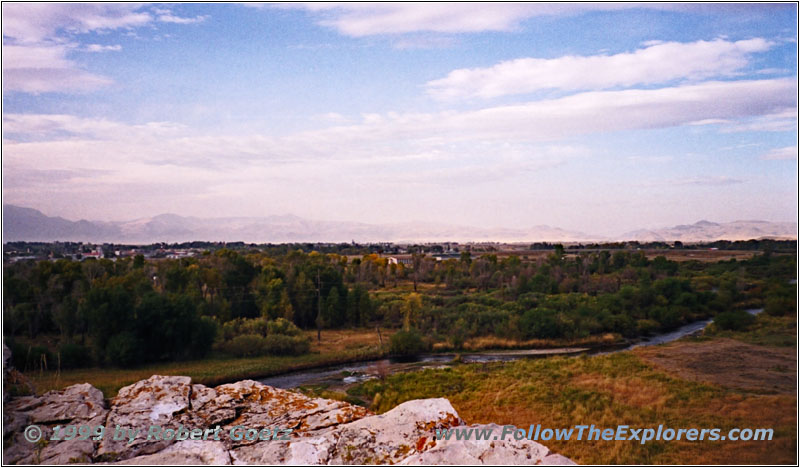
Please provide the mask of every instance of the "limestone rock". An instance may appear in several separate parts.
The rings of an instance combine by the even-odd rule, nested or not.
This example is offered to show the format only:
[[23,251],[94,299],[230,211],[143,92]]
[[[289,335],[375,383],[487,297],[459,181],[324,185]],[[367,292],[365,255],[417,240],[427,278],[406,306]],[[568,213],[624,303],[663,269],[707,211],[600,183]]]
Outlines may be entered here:
[[[457,440],[453,438],[446,440],[437,440],[436,445],[429,450],[410,456],[403,460],[398,464],[411,465],[438,465],[443,464],[466,465],[526,465],[535,464],[554,465],[575,464],[570,460],[562,456],[552,454],[548,448],[538,442],[526,439],[518,440],[507,436],[505,440]],[[473,432],[491,429],[493,434],[500,436],[503,431],[503,427],[495,424],[483,425],[461,426],[453,429],[474,429]]]
[[[85,440],[51,440],[54,427],[70,425],[95,427],[105,424],[107,412],[101,391],[88,384],[76,384],[59,391],[51,391],[39,397],[29,396],[13,399],[4,406],[4,436],[10,436],[12,442],[4,452],[4,461],[21,464],[41,463],[48,464],[63,464],[73,462],[90,462],[99,442],[89,438]],[[29,424],[37,424],[42,430],[42,439],[35,444],[24,439],[22,432]]]
[[449,401],[443,398],[417,400],[406,402],[381,415],[367,417],[341,427],[338,431],[336,444],[330,464],[394,464],[415,452],[420,452],[434,446],[433,436],[436,429],[447,429],[458,425],[462,422]]
[[184,440],[186,441],[180,441],[157,453],[140,456],[118,462],[117,464],[130,465],[231,465],[231,458],[229,453],[222,442],[216,441]]
[[213,389],[197,385],[193,386],[192,411],[180,418],[182,424],[192,427],[212,427],[220,423],[227,442],[230,447],[253,444],[259,442],[246,440],[234,441],[228,436],[234,427],[241,426],[248,428],[292,428],[292,434],[303,434],[350,422],[370,414],[365,408],[339,401],[308,397],[302,394],[272,387],[250,380],[230,384],[221,385]]
[[172,444],[174,440],[148,440],[147,435],[150,426],[173,427],[176,415],[188,409],[192,387],[190,378],[178,376],[161,376],[155,375],[150,378],[122,388],[112,402],[111,409],[106,422],[106,430],[112,434],[119,428],[126,431],[139,431],[132,441],[125,438],[117,440],[110,436],[104,437],[98,449],[97,456],[109,461],[125,459],[144,454],[154,453],[163,449]]
[[102,392],[88,383],[73,385],[59,392],[55,391],[48,392],[39,399],[41,403],[28,413],[34,424],[59,422],[77,420],[86,421],[106,414],[105,405]]
[[[210,388],[192,383],[189,377],[155,376],[123,388],[107,409],[100,391],[88,384],[76,385],[38,397],[15,397],[4,405],[5,463],[50,464],[114,462],[125,464],[168,465],[220,464],[287,464],[291,465],[348,464],[573,464],[570,460],[533,441],[524,440],[490,441],[435,440],[435,430],[466,427],[448,400],[442,398],[408,401],[381,415],[374,415],[364,408],[339,401],[308,397],[298,393],[274,388],[249,380]],[[101,441],[88,440],[50,441],[54,425],[105,425],[106,431]],[[212,429],[219,425],[219,432],[207,440],[147,440],[149,426],[176,429]],[[277,440],[275,430],[262,439],[232,438],[230,432],[238,426],[242,429],[271,429],[292,429],[286,440]],[[45,435],[39,443],[30,443],[23,438],[23,429],[30,424],[39,424]],[[132,440],[113,438],[118,428],[137,431]],[[502,431],[501,425],[469,426],[478,429],[492,428],[499,435]]]

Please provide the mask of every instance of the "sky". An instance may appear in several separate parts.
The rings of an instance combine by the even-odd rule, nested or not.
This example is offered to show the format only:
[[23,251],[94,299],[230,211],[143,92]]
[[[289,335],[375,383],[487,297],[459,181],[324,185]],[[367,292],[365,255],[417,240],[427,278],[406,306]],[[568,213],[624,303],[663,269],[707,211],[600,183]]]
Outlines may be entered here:
[[129,220],[167,213],[199,217],[294,215],[312,219],[387,223],[420,221],[486,227],[524,228],[541,224],[603,235],[708,220],[718,222],[741,220],[798,221],[797,4],[473,3],[152,4],[6,3],[2,3],[2,160],[3,202],[39,209],[47,215],[90,220]]

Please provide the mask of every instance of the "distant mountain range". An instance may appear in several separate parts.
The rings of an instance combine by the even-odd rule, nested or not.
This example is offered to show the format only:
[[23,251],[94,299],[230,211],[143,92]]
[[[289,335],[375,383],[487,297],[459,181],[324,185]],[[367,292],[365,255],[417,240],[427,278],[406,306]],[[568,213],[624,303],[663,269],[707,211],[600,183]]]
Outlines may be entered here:
[[122,222],[72,221],[59,217],[46,216],[38,210],[11,205],[3,205],[3,241],[69,241],[138,243],[200,241],[239,241],[259,243],[310,242],[408,242],[439,241],[556,242],[621,241],[625,240],[690,242],[723,240],[740,240],[764,238],[796,239],[797,224],[792,222],[738,221],[727,223],[715,223],[707,221],[653,230],[638,230],[611,237],[599,236],[542,225],[524,229],[492,229],[431,223],[370,224],[364,223],[310,220],[291,215],[258,217],[200,218],[168,214]]

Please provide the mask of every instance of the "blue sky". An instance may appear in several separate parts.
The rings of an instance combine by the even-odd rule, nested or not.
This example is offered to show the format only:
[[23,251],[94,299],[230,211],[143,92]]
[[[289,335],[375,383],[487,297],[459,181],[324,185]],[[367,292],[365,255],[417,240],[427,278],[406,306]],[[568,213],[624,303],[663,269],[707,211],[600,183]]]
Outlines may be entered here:
[[309,218],[377,223],[427,221],[490,227],[522,227],[545,224],[602,235],[707,220],[755,219],[797,221],[797,13],[795,4],[280,4],[3,4],[3,200],[73,219],[124,220],[169,212],[197,216],[255,216],[290,213]]

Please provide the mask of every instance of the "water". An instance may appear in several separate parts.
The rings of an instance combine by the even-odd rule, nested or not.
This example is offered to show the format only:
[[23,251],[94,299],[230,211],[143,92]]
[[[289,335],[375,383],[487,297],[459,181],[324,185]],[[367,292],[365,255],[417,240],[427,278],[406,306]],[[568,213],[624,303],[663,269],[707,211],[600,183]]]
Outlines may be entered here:
[[642,341],[633,344],[623,349],[624,350],[628,350],[642,346],[649,346],[662,344],[676,340],[682,337],[696,333],[702,330],[714,320],[712,319],[705,320],[694,322],[683,326],[673,331],[652,337],[642,339]]
[[[260,379],[260,382],[274,387],[288,389],[303,386],[325,385],[329,390],[340,391],[351,385],[378,378],[381,374],[385,375],[431,368],[448,368],[456,354],[429,354],[420,356],[412,362],[402,360],[388,359],[365,361],[301,371]],[[461,361],[471,363],[512,361],[523,358],[531,358],[558,355],[573,355],[591,352],[590,348],[565,348],[515,350],[480,352],[461,355]],[[611,351],[602,351],[595,354],[604,354],[632,349],[636,347],[663,344],[700,331],[712,322],[712,318],[685,325],[671,332],[647,338],[629,346]],[[747,311],[754,314],[764,309],[752,309]]]

